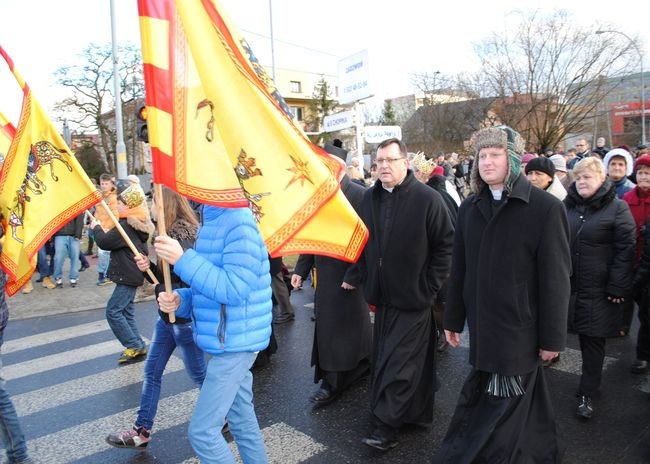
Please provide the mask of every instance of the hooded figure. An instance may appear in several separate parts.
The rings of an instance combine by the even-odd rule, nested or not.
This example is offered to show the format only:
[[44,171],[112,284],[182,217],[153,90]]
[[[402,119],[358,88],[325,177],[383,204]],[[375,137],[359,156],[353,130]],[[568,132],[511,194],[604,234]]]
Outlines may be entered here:
[[[629,151],[623,148],[616,148],[609,151],[603,160],[609,180],[611,180],[615,187],[617,197],[622,199],[624,195],[635,187],[635,184],[627,178],[633,173],[634,161]],[[621,166],[621,159],[625,166]]]
[[480,130],[471,137],[476,156],[471,178],[472,194],[459,206],[444,322],[447,343],[456,348],[466,325],[469,329],[469,359],[472,369],[461,391],[458,404],[445,438],[433,463],[506,462],[560,462],[561,455],[552,405],[541,362],[554,359],[565,346],[567,312],[570,290],[570,262],[568,225],[563,204],[556,198],[533,186],[519,170],[524,144],[519,134],[507,127],[493,127]]

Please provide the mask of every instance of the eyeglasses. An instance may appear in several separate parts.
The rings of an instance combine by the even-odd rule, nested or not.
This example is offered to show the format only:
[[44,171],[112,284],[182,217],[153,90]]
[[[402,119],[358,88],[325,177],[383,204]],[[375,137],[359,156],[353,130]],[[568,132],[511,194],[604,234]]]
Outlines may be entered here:
[[376,158],[375,161],[377,165],[387,164],[390,165],[395,161],[404,159],[406,158],[400,157],[398,158]]
[[576,144],[576,147],[581,147],[585,146],[585,144]]

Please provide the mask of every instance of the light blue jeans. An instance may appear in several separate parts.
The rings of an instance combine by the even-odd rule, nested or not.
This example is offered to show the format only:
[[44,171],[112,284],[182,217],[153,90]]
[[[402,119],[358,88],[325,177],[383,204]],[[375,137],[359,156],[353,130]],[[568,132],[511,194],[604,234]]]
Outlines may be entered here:
[[66,257],[70,257],[70,263],[69,280],[77,280],[79,276],[79,270],[80,264],[79,260],[80,244],[80,240],[73,236],[62,236],[58,235],[54,237],[55,254],[54,259],[54,271],[53,276],[56,280],[62,278],[62,268]]
[[145,344],[138,330],[135,318],[135,311],[133,302],[137,288],[132,286],[120,284],[116,284],[113,292],[107,303],[106,310],[106,318],[109,325],[115,336],[121,344],[127,348],[139,349],[143,348]]
[[253,406],[252,375],[250,369],[256,357],[254,352],[216,354],[209,360],[206,376],[190,422],[188,433],[191,444],[203,464],[226,464],[235,463],[234,457],[226,441],[220,433],[226,418],[244,464],[266,464],[268,461],[262,436]]
[[[0,443],[6,451],[7,455],[8,463],[12,464],[26,461],[28,457],[26,442],[17,415],[16,411],[9,394],[4,388],[5,380],[0,376]],[[0,345],[2,344],[3,334],[0,330]],[[0,358],[0,369],[2,366],[2,362]]]
[[97,269],[98,273],[104,275],[108,269],[110,260],[110,251],[101,249],[98,246],[97,257],[98,255]]
[[175,348],[179,347],[183,358],[186,370],[192,380],[201,388],[206,372],[206,364],[203,351],[198,348],[194,342],[191,322],[170,324],[159,317],[156,323],[144,368],[144,380],[142,389],[140,406],[135,424],[151,431],[157,410],[161,388],[161,380],[166,366]]

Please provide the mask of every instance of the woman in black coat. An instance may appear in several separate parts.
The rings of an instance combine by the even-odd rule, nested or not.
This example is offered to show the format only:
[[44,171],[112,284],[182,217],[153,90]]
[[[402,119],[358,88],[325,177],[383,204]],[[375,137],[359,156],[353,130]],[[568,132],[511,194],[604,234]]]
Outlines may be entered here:
[[617,335],[623,303],[630,293],[635,253],[635,223],[627,204],[617,198],[613,184],[606,180],[604,165],[598,157],[589,157],[580,161],[573,170],[575,181],[570,187],[565,201],[571,234],[572,276],[571,281],[572,293],[568,324],[570,332],[578,334],[582,356],[582,373],[578,394],[580,399],[576,415],[589,420],[593,414],[592,398],[600,387],[606,337]]

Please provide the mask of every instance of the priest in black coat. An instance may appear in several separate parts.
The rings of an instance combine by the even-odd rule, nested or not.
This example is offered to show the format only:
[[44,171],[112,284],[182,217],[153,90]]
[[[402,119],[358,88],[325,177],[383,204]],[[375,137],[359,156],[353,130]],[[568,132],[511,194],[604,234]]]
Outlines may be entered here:
[[457,347],[466,323],[469,330],[469,361],[473,368],[464,385],[446,436],[433,462],[455,464],[478,462],[560,462],[562,453],[558,438],[553,408],[541,363],[554,358],[565,347],[567,314],[570,292],[570,259],[568,222],[563,204],[547,192],[534,188],[520,172],[520,159],[525,145],[519,135],[508,127],[493,127],[479,130],[472,139],[476,155],[471,184],[473,193],[459,206],[444,322],[445,335],[450,346]]
[[397,445],[398,433],[402,427],[409,424],[427,427],[432,426],[434,401],[436,333],[433,315],[433,304],[437,294],[449,273],[453,231],[450,218],[441,195],[416,179],[409,167],[406,146],[398,139],[387,139],[379,145],[375,161],[378,167],[378,180],[364,195],[360,216],[369,229],[370,237],[356,266],[347,271],[346,282],[356,284],[350,274],[358,269],[367,302],[376,306],[373,340],[373,357],[371,399],[373,432],[362,440],[366,445],[382,450],[387,450]]

